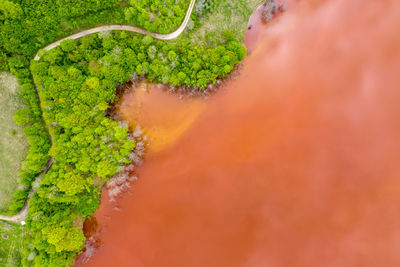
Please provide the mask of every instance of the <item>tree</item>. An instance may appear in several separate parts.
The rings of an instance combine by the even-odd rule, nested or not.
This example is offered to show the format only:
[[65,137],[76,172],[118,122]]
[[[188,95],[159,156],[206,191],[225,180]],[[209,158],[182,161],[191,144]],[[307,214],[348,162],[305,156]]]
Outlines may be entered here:
[[67,228],[63,227],[47,226],[41,230],[42,234],[49,244],[55,245],[55,251],[57,252],[68,251],[77,252],[83,247],[83,243],[85,240],[83,233],[78,227],[71,227]]
[[116,170],[116,168],[108,163],[107,161],[101,161],[97,166],[97,176],[104,178],[102,179],[106,179],[108,178],[114,174],[115,174]]
[[142,40],[142,44],[146,46],[147,47],[151,44],[152,44],[154,40],[152,36],[150,35],[146,35]]
[[16,111],[13,117],[13,119],[16,123],[17,124],[23,126],[27,125],[30,121],[30,117],[31,118],[29,109],[25,108],[26,109],[21,109]]
[[75,49],[77,45],[76,40],[72,39],[65,39],[67,40],[63,40],[60,45],[62,50],[66,52],[70,52],[74,50]]
[[57,186],[61,191],[66,193],[66,195],[70,196],[75,195],[83,191],[87,186],[87,184],[83,176],[79,175],[75,173],[68,173],[64,175],[64,176],[57,184]]
[[96,77],[90,77],[86,79],[85,84],[91,89],[95,89],[99,87],[100,86],[100,82],[98,78]]
[[23,12],[19,4],[6,0],[0,0],[0,21],[2,20],[11,19],[15,19],[19,17],[23,14]]

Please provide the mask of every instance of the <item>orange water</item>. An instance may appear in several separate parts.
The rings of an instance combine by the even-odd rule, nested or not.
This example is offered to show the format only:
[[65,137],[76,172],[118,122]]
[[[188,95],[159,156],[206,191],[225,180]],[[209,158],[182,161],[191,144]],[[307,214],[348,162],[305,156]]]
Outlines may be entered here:
[[192,98],[186,97],[181,99],[176,95],[164,91],[157,86],[145,83],[144,81],[134,86],[130,91],[125,93],[122,97],[119,104],[119,110],[122,120],[128,121],[130,127],[133,129],[139,124],[145,135],[149,138],[150,144],[148,147],[151,151],[157,151],[162,150],[165,146],[170,145],[185,132],[196,119],[205,107],[205,101],[201,98]]
[[218,94],[205,104],[204,110],[174,142],[170,147],[149,153],[143,165],[139,169],[139,182],[118,203],[118,211],[108,202],[104,200],[96,216],[102,230],[100,234],[101,244],[94,256],[82,266],[278,266],[364,267],[400,266],[400,138],[400,34],[400,3],[396,0],[369,1],[361,0],[335,0],[325,1],[311,0],[297,3],[275,22],[260,32],[263,36],[257,48],[246,61],[240,77],[224,92]]
[[247,30],[244,37],[244,43],[247,48],[247,50],[250,54],[258,45],[258,40],[263,37],[262,32],[266,26],[270,26],[274,24],[278,20],[280,16],[284,11],[281,12],[279,8],[282,4],[285,9],[290,9],[295,3],[295,1],[275,0],[274,2],[277,8],[275,16],[273,20],[266,25],[261,18],[264,5],[262,4],[258,7],[250,17],[248,21]]

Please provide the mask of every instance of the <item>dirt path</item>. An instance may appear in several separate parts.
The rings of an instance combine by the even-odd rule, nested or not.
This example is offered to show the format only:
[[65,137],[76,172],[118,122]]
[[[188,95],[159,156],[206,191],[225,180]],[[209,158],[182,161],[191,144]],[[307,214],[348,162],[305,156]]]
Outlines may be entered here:
[[[127,25],[109,25],[101,26],[97,27],[74,34],[59,40],[49,45],[42,49],[43,50],[48,51],[60,45],[61,42],[68,39],[77,39],[87,35],[95,33],[104,31],[117,30],[122,30],[134,32],[146,35],[150,35],[156,39],[163,40],[169,40],[177,38],[185,29],[190,18],[196,0],[191,0],[187,11],[184,19],[182,23],[178,29],[171,33],[167,34],[151,33],[144,29],[138,27]],[[53,156],[48,162],[44,170],[35,180],[29,193],[26,201],[24,206],[20,212],[13,216],[6,216],[0,215],[0,220],[18,223],[22,223],[28,212],[29,207],[28,202],[31,196],[35,193],[44,174],[46,174],[54,162]],[[35,55],[34,60],[40,60],[39,52]],[[52,144],[52,136],[50,136],[51,142]],[[36,90],[38,94],[38,92],[36,86]]]
[[[61,42],[68,39],[77,39],[87,35],[95,33],[104,31],[117,30],[122,30],[134,32],[146,35],[150,35],[156,39],[163,40],[169,40],[177,38],[185,29],[190,18],[195,2],[195,0],[191,0],[189,7],[187,11],[184,19],[182,23],[178,29],[171,33],[165,34],[153,33],[141,28],[135,26],[125,25],[109,25],[101,26],[86,30],[69,36],[59,40],[43,48],[43,50],[48,51],[60,45]],[[40,60],[39,52],[35,55],[34,60]]]
[[35,180],[30,191],[23,207],[20,212],[19,211],[16,215],[10,216],[8,216],[0,215],[0,220],[8,221],[10,222],[21,223],[24,219],[28,212],[28,208],[29,208],[28,202],[31,196],[35,193],[39,186],[40,182],[42,178],[48,171],[54,162],[54,158],[52,157],[47,163],[44,170],[41,173]]

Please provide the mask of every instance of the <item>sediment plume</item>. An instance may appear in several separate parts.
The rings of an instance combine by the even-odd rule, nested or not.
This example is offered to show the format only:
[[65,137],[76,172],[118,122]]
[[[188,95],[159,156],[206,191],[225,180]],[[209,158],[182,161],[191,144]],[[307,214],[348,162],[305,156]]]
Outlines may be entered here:
[[222,267],[226,266],[331,267],[355,267],[400,266],[400,211],[400,89],[400,2],[396,0],[371,1],[355,0],[334,0],[326,1],[310,0],[288,5],[288,10],[264,29],[258,47],[245,61],[240,77],[225,90],[208,101],[203,112],[186,132],[168,149],[149,154],[138,170],[139,180],[128,195],[119,200],[120,211],[115,211],[105,203],[96,215],[99,224],[107,228],[100,236],[101,244],[94,256],[83,266],[197,266]]

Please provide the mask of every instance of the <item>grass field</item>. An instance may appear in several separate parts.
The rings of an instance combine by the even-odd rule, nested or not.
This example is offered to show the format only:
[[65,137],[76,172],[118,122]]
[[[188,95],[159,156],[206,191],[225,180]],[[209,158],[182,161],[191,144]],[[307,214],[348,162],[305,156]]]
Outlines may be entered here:
[[7,222],[0,221],[0,267],[16,267],[20,266],[21,257],[23,242],[22,244],[23,230],[21,226],[10,223],[5,223]]
[[226,29],[232,31],[238,39],[242,41],[247,28],[247,24],[250,16],[256,9],[260,5],[266,0],[225,0],[219,2],[216,7],[207,15],[207,18],[203,18],[202,26],[191,33],[191,38],[192,42],[197,44],[207,42],[207,44],[212,45],[218,43],[218,41],[223,39],[223,33]]
[[23,107],[24,107],[22,98],[19,93],[19,86],[16,79],[13,75],[4,72],[0,72],[0,153],[0,213],[4,213],[8,209],[13,197],[13,193],[17,187],[17,173],[20,168],[21,163],[27,154],[28,144],[26,137],[23,135],[21,126],[16,125],[12,118],[15,111]]

